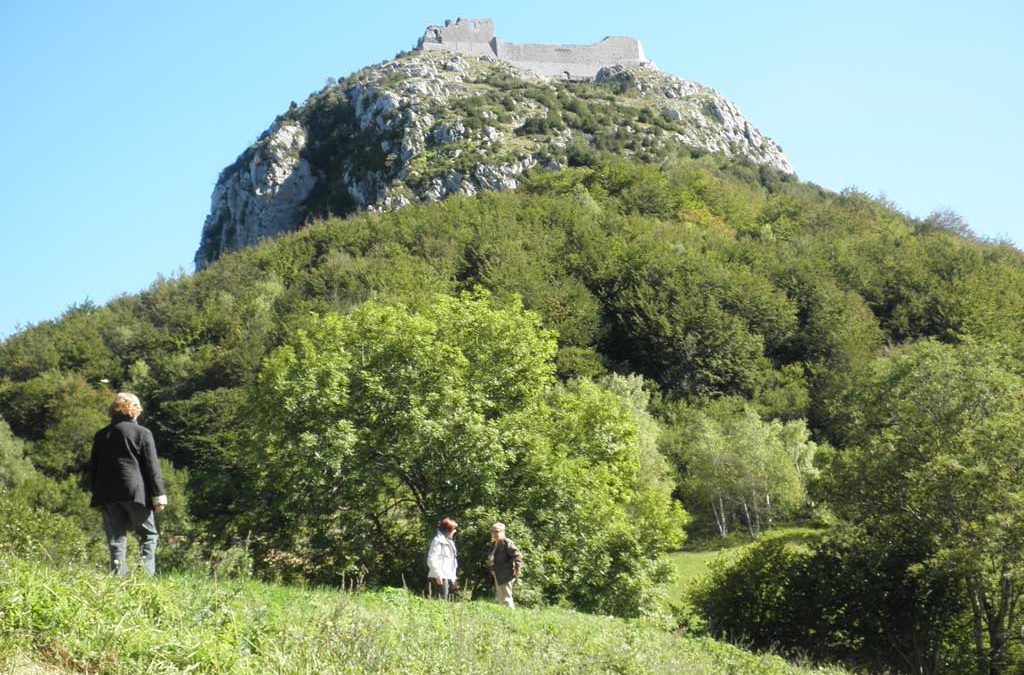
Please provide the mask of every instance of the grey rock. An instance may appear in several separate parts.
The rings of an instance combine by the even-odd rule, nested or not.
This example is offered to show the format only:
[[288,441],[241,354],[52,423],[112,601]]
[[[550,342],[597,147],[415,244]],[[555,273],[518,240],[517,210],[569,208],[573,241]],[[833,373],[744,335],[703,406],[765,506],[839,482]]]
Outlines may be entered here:
[[432,142],[439,145],[453,143],[466,138],[466,127],[460,122],[456,122],[452,124],[440,124],[434,127],[430,134]]
[[308,161],[300,156],[306,142],[306,134],[300,125],[291,122],[275,123],[261,137],[259,141],[222,173],[211,198],[211,210],[204,223],[200,247],[196,255],[196,267],[201,268],[224,252],[242,248],[293,229],[296,222],[301,222],[305,214],[304,203],[315,186],[316,178]]
[[[547,116],[548,109],[534,97],[516,96],[517,90],[494,89],[489,79],[524,78],[524,72],[494,58],[476,58],[444,52],[416,52],[360,71],[314,95],[286,120],[276,122],[221,175],[215,188],[195,260],[199,269],[226,252],[255,244],[262,239],[300,228],[318,213],[308,202],[313,194],[331,193],[357,210],[380,211],[415,203],[438,201],[455,194],[472,195],[485,190],[517,189],[524,173],[538,167],[553,171],[565,166],[570,145],[594,140],[584,132],[560,127],[542,135],[515,133],[528,119]],[[660,72],[654,66],[613,66],[599,69],[594,81],[632,90],[670,123],[671,128],[631,123],[621,130],[634,136],[644,148],[666,149],[678,144],[745,158],[790,174],[794,172],[783,152],[740,113],[736,106],[710,88]],[[370,166],[360,164],[366,152],[340,157],[341,166],[310,165],[311,151],[327,139],[312,136],[298,121],[324,99],[346,106],[352,128],[345,137],[360,139],[380,157]],[[538,78],[530,84],[557,93],[565,84]],[[620,105],[599,99],[589,105]],[[462,112],[476,110],[474,121]]]

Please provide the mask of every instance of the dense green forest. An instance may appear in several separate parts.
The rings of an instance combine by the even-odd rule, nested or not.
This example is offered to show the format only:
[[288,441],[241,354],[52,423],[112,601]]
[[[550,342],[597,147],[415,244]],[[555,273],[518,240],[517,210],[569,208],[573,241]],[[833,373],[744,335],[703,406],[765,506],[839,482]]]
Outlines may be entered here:
[[[171,503],[162,522],[161,568],[294,582],[421,587],[426,539],[444,514],[457,518],[468,594],[483,595],[489,523],[501,519],[528,556],[522,602],[661,621],[664,625],[859,668],[905,672],[1012,672],[1023,665],[1021,609],[1024,551],[1024,258],[1012,245],[978,240],[954,213],[911,219],[891,204],[853,190],[836,194],[764,168],[711,156],[670,158],[653,165],[591,155],[559,173],[536,171],[519,190],[316,223],[293,235],[224,257],[195,275],[159,280],[143,293],[71,308],[59,319],[30,327],[0,344],[0,553],[53,563],[104,560],[97,517],[88,510],[81,469],[114,390],[138,392],[164,461]],[[672,568],[666,556],[690,538],[732,537],[738,532],[756,543],[716,567],[680,607],[664,599]],[[763,535],[779,525],[799,522],[817,530],[798,543]]]

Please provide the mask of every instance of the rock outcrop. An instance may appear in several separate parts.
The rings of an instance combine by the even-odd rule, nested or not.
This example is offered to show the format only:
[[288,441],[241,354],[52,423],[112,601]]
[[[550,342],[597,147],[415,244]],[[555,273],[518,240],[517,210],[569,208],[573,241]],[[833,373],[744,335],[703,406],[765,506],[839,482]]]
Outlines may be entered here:
[[255,244],[261,239],[292,230],[304,219],[306,202],[316,183],[316,178],[310,164],[301,154],[306,144],[306,135],[301,125],[294,122],[277,121],[234,164],[223,172],[214,190],[210,212],[203,227],[204,247],[213,250],[231,250]]
[[410,203],[435,201],[457,194],[471,195],[483,190],[515,190],[525,172],[584,163],[603,151],[652,161],[686,149],[744,158],[788,174],[794,171],[781,149],[745,119],[735,105],[711,89],[641,65],[605,67],[589,83],[567,82],[542,78],[497,60],[436,51],[416,51],[362,70],[314,94],[279,117],[253,146],[220,174],[195,260],[200,269],[226,252],[251,245],[264,238],[300,228],[312,219],[346,215],[355,211],[393,209]]

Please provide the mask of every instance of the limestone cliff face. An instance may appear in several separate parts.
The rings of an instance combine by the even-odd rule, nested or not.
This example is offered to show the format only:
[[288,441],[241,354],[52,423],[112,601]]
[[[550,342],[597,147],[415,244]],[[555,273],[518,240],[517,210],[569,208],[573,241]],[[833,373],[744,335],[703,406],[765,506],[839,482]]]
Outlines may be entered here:
[[543,80],[497,60],[421,50],[360,71],[338,83],[331,84],[279,117],[256,143],[220,174],[195,258],[199,269],[225,253],[301,227],[312,219],[358,211],[393,209],[410,203],[436,201],[455,194],[472,195],[482,190],[514,190],[525,172],[583,163],[600,151],[653,160],[686,148],[748,159],[786,173],[794,173],[782,150],[745,119],[735,105],[707,87],[640,66],[602,68],[592,84]]
[[210,212],[204,224],[201,250],[221,252],[253,245],[261,239],[294,229],[305,218],[305,204],[316,182],[310,163],[300,155],[306,144],[306,134],[300,124],[278,120],[231,166],[224,170],[214,190]]

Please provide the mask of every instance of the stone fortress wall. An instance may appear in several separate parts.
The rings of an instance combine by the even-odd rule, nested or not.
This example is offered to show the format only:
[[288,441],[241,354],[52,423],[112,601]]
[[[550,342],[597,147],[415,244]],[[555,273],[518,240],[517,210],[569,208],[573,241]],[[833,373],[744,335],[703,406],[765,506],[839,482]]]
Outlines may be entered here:
[[493,20],[459,18],[455,21],[447,20],[444,26],[429,26],[417,44],[417,49],[429,51],[448,51],[478,57],[492,57],[546,77],[571,80],[591,80],[601,68],[614,65],[654,65],[646,56],[639,40],[635,38],[613,36],[591,45],[545,44],[519,44],[506,42],[495,36]]

